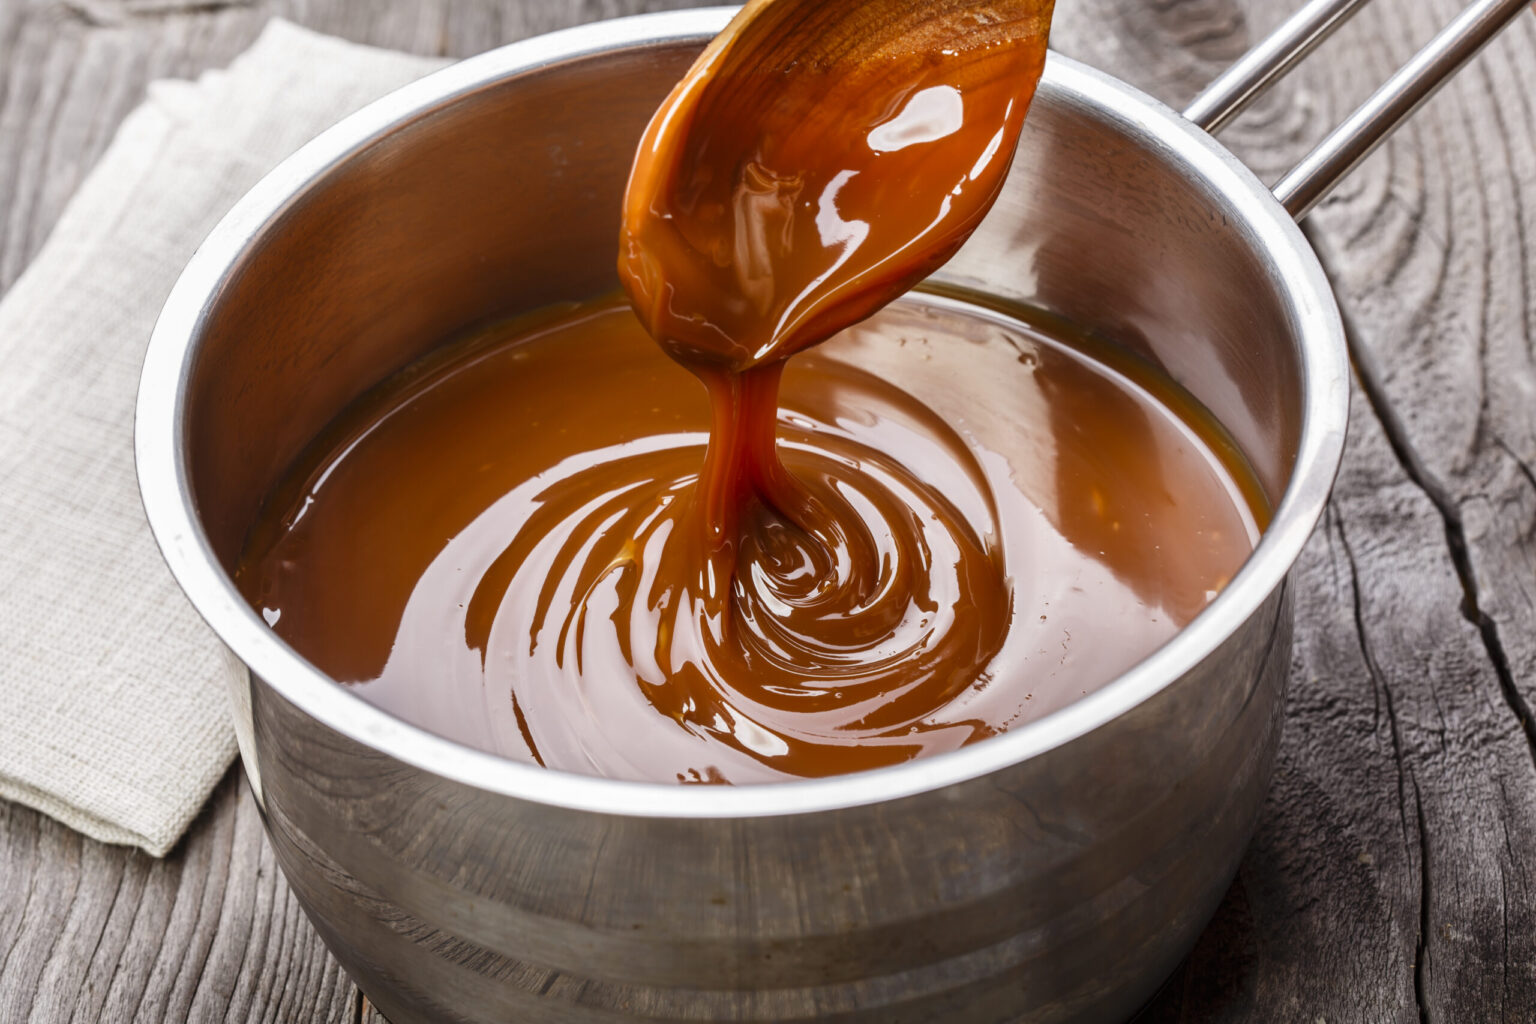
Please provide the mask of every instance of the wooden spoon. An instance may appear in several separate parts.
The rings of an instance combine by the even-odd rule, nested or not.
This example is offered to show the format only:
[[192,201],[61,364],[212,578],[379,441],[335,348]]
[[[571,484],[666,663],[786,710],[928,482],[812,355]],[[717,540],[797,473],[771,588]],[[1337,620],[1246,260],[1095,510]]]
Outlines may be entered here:
[[657,341],[694,370],[734,373],[782,359],[873,313],[944,263],[974,231],[1000,190],[1045,59],[1052,0],[752,0],[707,48],[653,117],[640,144],[623,205],[619,271],[637,312]]

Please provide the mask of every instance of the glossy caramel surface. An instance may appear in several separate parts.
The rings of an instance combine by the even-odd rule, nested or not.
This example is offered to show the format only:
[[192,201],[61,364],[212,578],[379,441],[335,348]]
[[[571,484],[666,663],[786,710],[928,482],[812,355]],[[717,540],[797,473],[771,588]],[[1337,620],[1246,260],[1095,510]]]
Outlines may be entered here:
[[1203,609],[1249,554],[1263,522],[1250,509],[1256,490],[1216,428],[1184,394],[1146,368],[1083,339],[1049,336],[1012,318],[945,300],[912,296],[786,364],[770,436],[805,508],[779,509],[751,493],[734,495],[729,563],[723,563],[700,480],[720,413],[697,378],[663,354],[620,300],[553,309],[479,334],[398,376],[343,415],[292,472],[253,531],[237,583],[274,629],[321,669],[401,718],[473,746],[556,768],[633,780],[746,783],[848,772],[954,748],[1066,706],[1147,655]]

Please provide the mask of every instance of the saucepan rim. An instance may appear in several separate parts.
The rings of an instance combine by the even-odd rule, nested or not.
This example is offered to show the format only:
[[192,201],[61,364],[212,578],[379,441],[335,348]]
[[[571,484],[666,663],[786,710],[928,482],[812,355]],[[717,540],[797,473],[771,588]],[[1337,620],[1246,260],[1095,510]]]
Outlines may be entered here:
[[1259,179],[1212,138],[1172,109],[1107,74],[1052,52],[1042,88],[1078,95],[1125,130],[1138,132],[1231,203],[1285,291],[1300,343],[1303,418],[1300,442],[1286,492],[1254,553],[1211,605],[1161,648],[1102,688],[1045,717],[963,748],[890,767],[823,779],[729,787],[696,787],[606,779],[517,763],[426,731],[374,706],[321,672],[279,638],[239,594],[202,530],[188,482],[185,414],[198,337],[242,257],[283,213],[343,162],[395,130],[509,77],[609,51],[704,41],[724,27],[735,8],[704,8],[595,22],[518,42],[450,66],[385,96],[323,133],[275,168],[232,208],[197,251],[171,292],[153,332],[142,372],[135,421],[135,454],[142,498],[152,531],[176,580],[214,631],[255,675],[277,694],[338,733],[425,771],[486,791],[577,811],[626,816],[697,819],[804,814],[890,801],[966,782],[1044,753],[1109,723],[1198,666],[1281,587],[1322,513],[1342,455],[1348,403],[1347,363],[1342,325],[1328,281],[1299,229]]

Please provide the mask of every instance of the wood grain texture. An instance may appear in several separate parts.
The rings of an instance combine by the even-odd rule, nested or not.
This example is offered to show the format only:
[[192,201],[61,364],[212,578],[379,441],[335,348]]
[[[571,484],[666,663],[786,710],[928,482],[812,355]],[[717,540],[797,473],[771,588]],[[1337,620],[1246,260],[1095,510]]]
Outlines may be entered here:
[[[1351,345],[1362,389],[1354,394],[1350,441],[1329,514],[1297,571],[1298,640],[1280,766],[1259,832],[1220,915],[1150,1015],[1155,1020],[1281,1020],[1520,1021],[1536,1019],[1536,957],[1531,866],[1536,860],[1536,785],[1529,706],[1533,682],[1533,480],[1519,466],[1533,453],[1531,364],[1536,185],[1531,69],[1536,50],[1536,17],[1512,29],[1314,214],[1311,225],[1357,328]],[[1267,179],[1275,178],[1457,11],[1455,0],[1374,4],[1224,139]],[[1242,17],[1256,39],[1284,15],[1267,4],[1244,3]]]
[[[1312,216],[1312,225],[1358,327],[1350,443],[1331,508],[1296,570],[1297,638],[1281,761],[1257,836],[1221,909],[1195,951],[1143,1015],[1150,1022],[1536,1021],[1536,647],[1536,16],[1510,30]],[[164,862],[89,841],[32,812],[0,802],[0,1021],[378,1021],[317,940],[276,869],[248,793],[227,779],[180,847]],[[271,14],[366,43],[455,57],[577,22],[678,3],[625,0],[378,0],[0,0],[0,291],[19,275],[149,79],[219,67],[249,44]],[[1179,105],[1296,5],[1252,0],[1060,0],[1055,45]],[[1275,178],[1455,12],[1457,0],[1379,0],[1222,136],[1267,181]]]

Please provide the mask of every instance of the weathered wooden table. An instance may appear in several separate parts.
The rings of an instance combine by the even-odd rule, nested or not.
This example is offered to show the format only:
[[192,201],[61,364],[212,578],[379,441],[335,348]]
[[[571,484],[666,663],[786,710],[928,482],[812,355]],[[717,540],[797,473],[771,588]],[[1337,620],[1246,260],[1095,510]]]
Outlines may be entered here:
[[[1348,449],[1331,508],[1297,569],[1297,637],[1280,765],[1257,835],[1214,923],[1146,1014],[1147,1021],[1536,1021],[1536,594],[1536,15],[1509,31],[1313,216],[1341,291],[1363,323]],[[379,1021],[316,938],[276,868],[250,797],[232,772],[174,854],[163,861],[89,841],[34,812],[0,802],[0,1021]],[[542,30],[676,3],[612,0],[0,0],[0,292],[23,271],[79,182],[152,78],[190,75],[229,62],[274,14],[364,43],[462,57]],[[1055,45],[1179,105],[1300,0],[1059,0]],[[1223,137],[1262,174],[1273,179],[1455,12],[1460,0],[1379,0]]]

